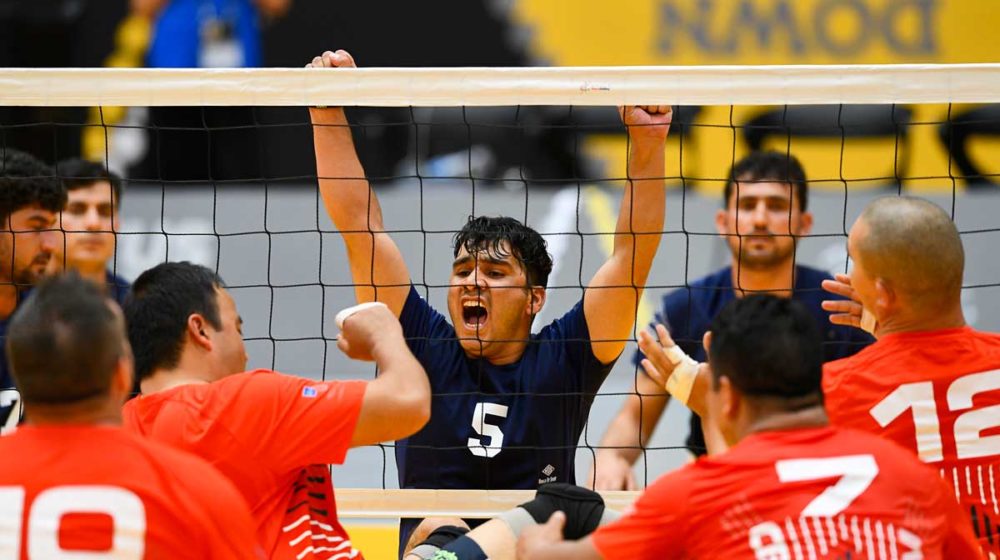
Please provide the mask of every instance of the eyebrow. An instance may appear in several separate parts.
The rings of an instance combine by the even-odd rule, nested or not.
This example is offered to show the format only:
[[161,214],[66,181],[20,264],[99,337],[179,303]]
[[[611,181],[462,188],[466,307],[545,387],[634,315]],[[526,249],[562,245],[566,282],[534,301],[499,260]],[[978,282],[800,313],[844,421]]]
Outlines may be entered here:
[[479,257],[474,257],[470,255],[466,255],[457,259],[453,263],[453,268],[464,265],[476,260],[484,261],[493,265],[502,266],[512,266],[508,261],[491,256],[487,254],[487,255]]

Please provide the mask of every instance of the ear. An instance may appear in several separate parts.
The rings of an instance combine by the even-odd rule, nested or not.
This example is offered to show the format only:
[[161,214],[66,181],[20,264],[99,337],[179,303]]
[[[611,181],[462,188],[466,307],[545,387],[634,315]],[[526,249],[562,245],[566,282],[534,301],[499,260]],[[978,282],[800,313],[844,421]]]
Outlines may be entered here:
[[529,298],[527,311],[529,315],[534,316],[538,315],[544,306],[546,299],[546,291],[544,287],[534,286],[529,289]]
[[875,313],[877,318],[884,317],[892,312],[896,306],[897,302],[897,297],[891,285],[882,278],[876,278],[874,283],[875,291]]
[[191,342],[207,351],[211,351],[213,346],[212,341],[208,333],[208,323],[203,316],[197,313],[193,313],[188,317],[187,326],[187,333]]
[[709,350],[711,345],[712,335],[711,331],[706,331],[703,337],[703,347],[705,351],[706,357],[709,355]]
[[728,228],[727,219],[728,215],[727,208],[718,209],[715,216],[715,224],[717,231],[720,235],[727,235],[731,233]]
[[814,221],[813,214],[810,212],[802,212],[799,219],[799,226],[798,231],[795,235],[801,236],[805,236],[811,233]]
[[131,357],[125,356],[121,356],[117,362],[111,380],[111,394],[114,399],[123,403],[127,400],[132,391],[134,382],[134,366]]
[[735,391],[729,378],[725,376],[720,376],[718,382],[719,386],[718,395],[719,393],[720,413],[725,420],[726,425],[730,425],[735,422],[739,415],[742,407],[742,400],[738,392]]

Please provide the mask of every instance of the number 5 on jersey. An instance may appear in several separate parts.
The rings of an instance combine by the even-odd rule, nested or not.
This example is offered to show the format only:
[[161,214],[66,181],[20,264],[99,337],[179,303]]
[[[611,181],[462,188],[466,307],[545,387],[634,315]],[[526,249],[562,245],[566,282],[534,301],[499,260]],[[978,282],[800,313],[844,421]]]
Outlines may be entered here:
[[[493,416],[502,419],[506,418],[508,413],[508,407],[497,403],[479,402],[475,407],[471,423],[473,430],[482,437],[469,437],[467,444],[471,453],[476,456],[486,458],[492,458],[501,452],[504,439],[504,434],[498,425],[487,422],[486,415]],[[489,442],[483,441],[488,438]]]

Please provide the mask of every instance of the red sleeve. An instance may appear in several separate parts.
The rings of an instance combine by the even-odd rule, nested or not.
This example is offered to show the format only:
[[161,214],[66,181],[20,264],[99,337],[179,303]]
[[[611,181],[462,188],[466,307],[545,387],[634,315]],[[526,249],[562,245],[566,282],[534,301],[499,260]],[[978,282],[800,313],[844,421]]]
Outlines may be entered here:
[[266,371],[245,374],[244,381],[234,389],[239,393],[228,396],[228,400],[240,409],[226,424],[243,442],[257,449],[257,459],[279,470],[288,470],[312,464],[341,464],[350,446],[367,385],[365,381],[333,381],[319,382],[303,378]]
[[690,487],[691,467],[685,467],[679,471],[662,477],[646,489],[631,508],[617,521],[600,528],[591,535],[594,546],[605,559],[642,559],[657,560],[683,556],[687,521],[684,508],[687,502],[686,489]]

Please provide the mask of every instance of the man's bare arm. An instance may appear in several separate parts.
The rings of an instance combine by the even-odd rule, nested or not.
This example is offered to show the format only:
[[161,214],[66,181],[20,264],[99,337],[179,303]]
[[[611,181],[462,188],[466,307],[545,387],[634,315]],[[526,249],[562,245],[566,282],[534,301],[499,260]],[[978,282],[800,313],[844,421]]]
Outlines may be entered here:
[[664,163],[665,140],[672,117],[671,108],[666,106],[623,107],[622,117],[628,129],[629,141],[628,179],[618,218],[612,255],[597,272],[591,281],[584,300],[584,309],[595,357],[603,363],[609,363],[619,356],[632,330],[640,297],[658,247],[663,229],[665,208]]
[[638,485],[635,480],[632,467],[641,454],[641,448],[647,444],[669,400],[669,395],[664,389],[640,370],[636,379],[636,393],[627,396],[620,410],[610,424],[599,445],[601,449],[596,452],[594,469],[585,484],[593,484],[595,490],[638,490]]
[[[402,255],[396,244],[385,231],[380,205],[366,178],[356,152],[349,124],[342,108],[310,108],[310,114],[312,121],[319,187],[327,212],[344,239],[358,303],[381,300],[398,317],[402,310],[409,292],[409,273]],[[327,52],[315,58],[307,67],[324,69],[355,68],[354,60],[345,51]]]
[[351,446],[356,447],[405,438],[421,429],[429,421],[431,393],[425,370],[410,351],[403,337],[402,329],[397,318],[384,306],[375,304],[375,306],[357,311],[344,320],[338,338],[338,347],[350,358],[376,362],[380,372],[377,378],[367,383],[359,416],[353,434]]

